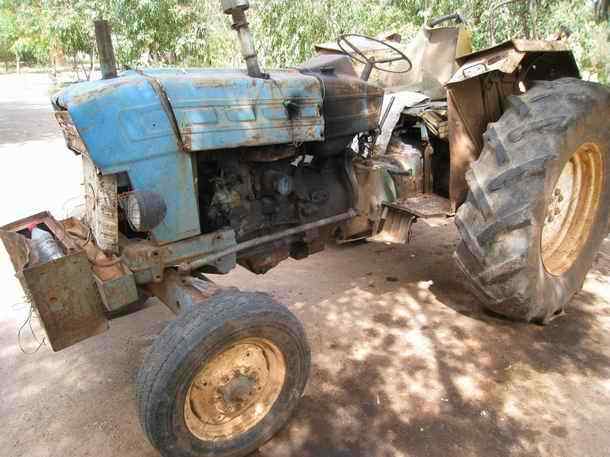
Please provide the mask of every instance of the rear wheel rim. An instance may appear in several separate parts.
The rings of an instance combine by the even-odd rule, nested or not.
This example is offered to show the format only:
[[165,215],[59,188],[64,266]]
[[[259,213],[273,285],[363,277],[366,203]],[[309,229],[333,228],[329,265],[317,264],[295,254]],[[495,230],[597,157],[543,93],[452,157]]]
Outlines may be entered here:
[[269,412],[280,394],[285,381],[286,369],[285,359],[276,345],[266,338],[249,338],[239,341],[215,356],[200,369],[192,381],[187,393],[184,406],[184,415],[186,424],[191,433],[201,440],[205,441],[233,439],[256,426]]
[[547,206],[541,240],[541,250],[544,267],[550,274],[558,276],[569,270],[579,257],[588,239],[596,218],[603,187],[603,161],[600,149],[595,143],[585,143],[575,150],[564,167],[555,184]]

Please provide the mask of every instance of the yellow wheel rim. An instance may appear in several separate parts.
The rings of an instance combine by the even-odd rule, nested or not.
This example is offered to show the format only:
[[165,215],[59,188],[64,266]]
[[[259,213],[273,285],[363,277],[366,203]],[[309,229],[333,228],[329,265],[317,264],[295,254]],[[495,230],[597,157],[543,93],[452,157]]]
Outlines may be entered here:
[[283,355],[274,343],[264,338],[247,338],[236,343],[212,358],[195,376],[188,390],[184,407],[185,422],[191,433],[201,440],[205,441],[225,439],[231,439],[248,431],[261,421],[269,412],[279,396],[285,381],[286,367]]
[[569,269],[578,258],[589,236],[591,229],[595,222],[604,183],[603,162],[601,151],[595,143],[585,143],[574,152],[564,167],[555,185],[549,202],[547,206],[541,241],[542,259],[546,270],[553,275],[561,275]]

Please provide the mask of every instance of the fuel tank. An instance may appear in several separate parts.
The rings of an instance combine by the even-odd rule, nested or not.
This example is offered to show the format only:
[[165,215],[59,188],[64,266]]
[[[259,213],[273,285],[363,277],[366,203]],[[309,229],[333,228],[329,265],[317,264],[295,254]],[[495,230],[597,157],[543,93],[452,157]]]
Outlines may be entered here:
[[379,123],[384,93],[381,87],[361,79],[355,72],[350,58],[344,55],[317,55],[298,68],[303,74],[316,76],[322,85],[323,97],[323,110],[325,121],[325,141],[321,143],[312,143],[307,145],[308,152],[314,155],[332,155],[345,149],[352,141],[355,135],[376,129]]

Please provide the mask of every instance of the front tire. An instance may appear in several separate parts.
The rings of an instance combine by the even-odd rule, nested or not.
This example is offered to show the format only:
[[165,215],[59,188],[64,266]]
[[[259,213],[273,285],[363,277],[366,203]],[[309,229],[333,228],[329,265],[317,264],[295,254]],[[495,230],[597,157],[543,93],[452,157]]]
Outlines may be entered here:
[[607,122],[610,117],[610,94],[602,85],[565,77],[555,81],[539,82],[524,95],[508,97],[509,107],[498,122],[488,125],[481,155],[466,174],[469,191],[466,202],[459,208],[455,220],[462,239],[454,257],[467,278],[472,290],[488,308],[497,313],[518,320],[547,322],[562,312],[574,294],[580,290],[586,275],[607,232],[610,203],[610,130]]
[[310,351],[302,325],[292,313],[265,294],[225,291],[181,315],[168,325],[156,340],[146,357],[137,378],[137,399],[140,421],[151,443],[166,457],[241,457],[255,451],[273,436],[288,420],[302,395],[308,378],[310,363]]

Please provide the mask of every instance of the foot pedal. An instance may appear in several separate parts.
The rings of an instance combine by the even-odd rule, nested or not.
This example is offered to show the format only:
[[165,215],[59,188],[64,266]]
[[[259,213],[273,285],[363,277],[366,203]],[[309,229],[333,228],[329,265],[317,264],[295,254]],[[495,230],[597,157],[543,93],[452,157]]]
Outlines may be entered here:
[[404,244],[410,241],[412,224],[421,219],[433,227],[443,225],[446,223],[448,217],[453,215],[451,209],[451,205],[449,199],[433,194],[422,194],[417,196],[395,201],[391,203],[384,203],[383,208],[382,219],[379,234],[376,238],[381,241]]
[[382,216],[381,229],[375,239],[379,241],[402,244],[410,242],[412,224],[416,222],[417,218],[411,214],[384,205]]

